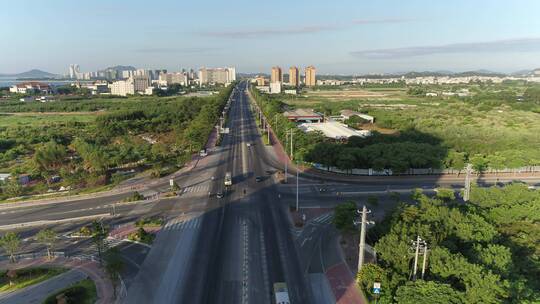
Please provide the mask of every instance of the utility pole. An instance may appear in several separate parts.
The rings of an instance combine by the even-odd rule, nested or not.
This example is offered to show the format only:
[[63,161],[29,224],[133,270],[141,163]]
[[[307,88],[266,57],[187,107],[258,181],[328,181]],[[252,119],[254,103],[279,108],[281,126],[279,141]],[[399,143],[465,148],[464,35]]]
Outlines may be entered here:
[[421,239],[419,235],[418,235],[415,241],[412,242],[414,247],[415,247],[415,254],[412,279],[414,282],[417,278],[417,274],[418,262],[419,254],[422,253],[423,255],[422,269],[421,278],[422,279],[424,278],[427,259],[427,254],[428,250],[426,241]]
[[472,165],[469,163],[468,165],[467,163],[466,170],[465,185],[463,199],[466,203],[468,201],[470,197],[471,183],[471,179]]
[[271,145],[270,140],[270,130],[268,122],[267,123],[267,130],[268,140],[268,144]]
[[427,243],[424,243],[423,249],[424,247],[423,256],[422,271],[421,275],[421,279],[424,280],[425,271],[426,267],[426,263],[428,251],[428,248]]
[[417,280],[416,279],[417,267],[419,251],[420,243],[421,239],[420,236],[417,236],[416,242],[414,242],[415,246],[416,246],[415,253],[414,263],[413,270],[413,281]]
[[[361,215],[361,220],[359,224],[361,225],[360,237],[359,244],[358,267],[358,273],[361,271],[363,264],[364,259],[365,243],[366,228],[367,224],[371,224],[374,222],[368,221],[367,220],[367,214],[371,213],[371,210],[368,210],[364,204],[362,211],[358,210],[357,209],[357,213]],[[359,222],[355,222],[356,225]]]
[[299,172],[298,167],[297,165],[296,176],[296,210],[298,213],[299,209]]
[[[288,181],[287,177],[288,173],[288,160],[286,157],[285,162],[285,183],[289,182]],[[285,152],[287,151],[288,143],[288,132],[287,130],[285,131],[286,139]]]
[[289,130],[291,131],[291,142],[290,157],[292,161],[294,159],[293,154],[293,129]]

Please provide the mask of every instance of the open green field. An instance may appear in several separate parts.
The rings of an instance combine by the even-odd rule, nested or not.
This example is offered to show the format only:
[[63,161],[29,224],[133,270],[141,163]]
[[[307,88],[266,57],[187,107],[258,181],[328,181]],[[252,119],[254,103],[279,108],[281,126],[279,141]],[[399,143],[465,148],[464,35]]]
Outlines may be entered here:
[[45,127],[52,124],[61,124],[77,122],[80,123],[89,123],[94,122],[97,114],[95,113],[79,113],[75,112],[71,113],[40,113],[31,112],[27,113],[8,113],[0,114],[0,128],[5,127]]

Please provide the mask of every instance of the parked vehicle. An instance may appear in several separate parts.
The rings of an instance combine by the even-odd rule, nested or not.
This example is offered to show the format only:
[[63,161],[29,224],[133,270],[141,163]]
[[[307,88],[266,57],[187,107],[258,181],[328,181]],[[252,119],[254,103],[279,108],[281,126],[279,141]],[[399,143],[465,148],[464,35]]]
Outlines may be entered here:
[[290,301],[287,287],[286,283],[282,282],[281,282],[274,283],[274,288],[275,302],[277,304],[290,304]]

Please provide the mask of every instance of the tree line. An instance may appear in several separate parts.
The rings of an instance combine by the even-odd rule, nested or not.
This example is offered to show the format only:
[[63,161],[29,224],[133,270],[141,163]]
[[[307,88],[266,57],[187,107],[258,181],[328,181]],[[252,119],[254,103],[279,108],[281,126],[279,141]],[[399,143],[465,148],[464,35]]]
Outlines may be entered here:
[[[470,201],[466,205],[457,201],[452,191],[442,191],[435,197],[428,197],[418,190],[412,194],[414,204],[401,204],[368,232],[368,239],[372,240],[378,256],[377,264],[367,264],[358,275],[359,283],[368,297],[374,299],[376,295],[372,292],[373,282],[381,282],[382,286],[379,303],[535,303],[540,300],[540,208],[540,192],[528,189],[526,185],[512,184],[505,187],[473,188]],[[425,278],[412,281],[414,250],[410,244],[419,235],[428,245],[427,270]]]

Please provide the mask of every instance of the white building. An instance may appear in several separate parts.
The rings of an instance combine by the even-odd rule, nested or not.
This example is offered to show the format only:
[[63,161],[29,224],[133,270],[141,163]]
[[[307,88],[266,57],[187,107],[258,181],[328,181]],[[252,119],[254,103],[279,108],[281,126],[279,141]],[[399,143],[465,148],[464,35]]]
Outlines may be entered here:
[[297,95],[297,93],[298,93],[296,89],[288,89],[284,90],[285,95],[286,94]]
[[199,69],[199,85],[208,84],[228,84],[236,80],[235,68],[231,67],[225,68],[203,68],[205,67]]
[[374,123],[374,117],[366,114],[350,110],[342,110],[341,112],[340,110],[341,118],[344,120],[350,119],[351,117],[356,116],[361,118],[369,122],[370,123]]
[[338,140],[347,139],[353,136],[366,137],[371,135],[371,132],[368,130],[356,130],[351,128],[344,124],[333,121],[328,122],[314,123],[302,123],[297,127],[305,132],[320,131],[327,137]]
[[268,86],[256,86],[256,90],[257,89],[261,92],[266,93],[270,93],[270,87]]
[[272,82],[274,83],[270,83],[270,93],[273,94],[277,94],[281,93],[281,82]]
[[72,79],[80,79],[82,78],[82,74],[81,74],[79,65],[77,64],[71,64],[69,67],[69,78]]
[[126,80],[116,81],[114,82],[109,85],[111,93],[111,95],[126,96],[135,94],[135,88],[134,83],[132,78],[130,78]]

